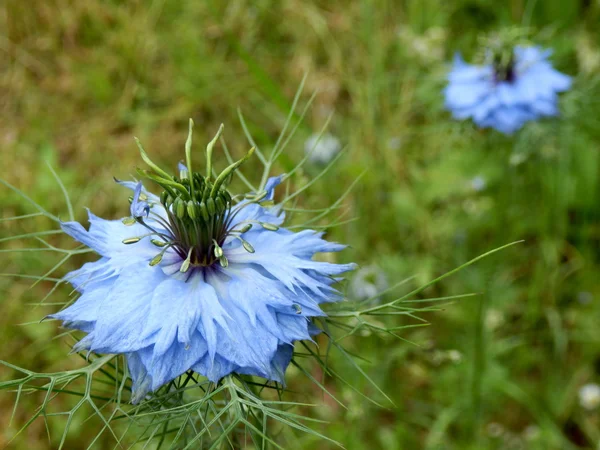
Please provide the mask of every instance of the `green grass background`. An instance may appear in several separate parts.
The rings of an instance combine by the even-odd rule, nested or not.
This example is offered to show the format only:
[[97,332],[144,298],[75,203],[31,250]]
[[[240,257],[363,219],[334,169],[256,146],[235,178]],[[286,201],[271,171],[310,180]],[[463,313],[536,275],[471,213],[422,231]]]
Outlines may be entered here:
[[[85,221],[85,206],[104,218],[127,215],[127,194],[112,182],[112,176],[128,178],[140,163],[132,136],[138,136],[156,161],[173,168],[182,157],[188,117],[196,120],[195,142],[199,150],[224,122],[227,144],[239,158],[248,147],[236,110],[240,107],[258,144],[266,149],[275,142],[304,73],[308,75],[302,103],[316,90],[316,100],[277,169],[284,172],[302,157],[305,139],[332,117],[328,130],[339,138],[347,150],[337,166],[301,199],[302,206],[317,208],[333,203],[366,168],[366,174],[343,203],[343,210],[358,220],[332,229],[328,238],[352,245],[338,260],[380,265],[391,283],[415,275],[414,287],[496,246],[522,239],[526,242],[494,255],[425,291],[424,298],[474,292],[482,294],[461,300],[425,316],[432,325],[401,332],[411,343],[364,334],[348,338],[345,345],[368,360],[360,365],[392,397],[396,406],[376,407],[345,386],[326,378],[327,387],[347,404],[344,410],[293,369],[288,375],[290,386],[319,408],[304,412],[329,422],[315,428],[351,449],[597,449],[600,441],[600,412],[585,412],[576,401],[580,385],[600,381],[600,205],[599,201],[600,161],[600,3],[596,0],[321,1],[211,1],[5,0],[0,5],[0,175],[59,216],[67,218],[66,205],[45,161],[59,172],[76,205],[76,218]],[[574,78],[573,90],[561,96],[562,118],[529,124],[511,138],[452,120],[443,108],[442,88],[453,52],[461,50],[468,59],[477,52],[477,39],[488,32],[529,24],[534,42],[554,49],[553,64]],[[61,332],[56,322],[36,323],[68,296],[68,288],[55,293],[45,306],[31,307],[49,292],[51,285],[4,274],[0,279],[0,358],[37,371],[63,370],[81,364],[64,339],[53,339]],[[49,420],[50,442],[42,419],[7,444],[37,404],[35,398],[24,398],[10,426],[14,394],[0,395],[0,448],[31,449],[55,448],[64,420]],[[51,253],[4,252],[0,254],[0,271],[5,274],[42,274],[59,261]],[[99,428],[83,416],[72,423],[67,449],[84,449]],[[37,218],[29,221],[0,221],[0,239],[53,226],[48,221]],[[34,211],[7,188],[0,189],[1,218]],[[332,449],[331,444],[300,435],[295,443],[301,448]],[[359,374],[350,371],[349,379],[367,396],[378,397]],[[57,277],[91,258],[82,256],[73,259],[56,273]],[[0,242],[3,250],[33,246],[35,242]],[[487,180],[484,191],[473,190],[471,180],[478,175]],[[106,433],[94,448],[114,448],[114,440]],[[391,323],[408,326],[416,321],[400,318]],[[0,367],[0,380],[15,375]],[[52,243],[68,245],[67,238],[54,237]],[[307,166],[303,175],[308,179],[316,169]]]

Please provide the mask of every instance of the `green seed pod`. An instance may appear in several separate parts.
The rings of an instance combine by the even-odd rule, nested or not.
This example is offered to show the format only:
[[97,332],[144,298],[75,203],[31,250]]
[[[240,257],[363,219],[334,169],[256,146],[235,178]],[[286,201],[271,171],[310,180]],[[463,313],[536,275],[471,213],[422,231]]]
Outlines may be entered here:
[[214,199],[212,198],[208,198],[207,201],[207,207],[208,211],[211,216],[214,216],[216,211]]
[[200,211],[204,220],[207,221],[208,221],[210,216],[209,215],[206,205],[204,202],[201,202],[200,207]]
[[189,216],[192,220],[195,220],[197,217],[197,212],[196,205],[194,201],[191,200],[187,202],[187,212]]
[[162,191],[160,195],[160,200],[163,205],[167,204],[168,197],[169,197],[167,192],[166,191]]

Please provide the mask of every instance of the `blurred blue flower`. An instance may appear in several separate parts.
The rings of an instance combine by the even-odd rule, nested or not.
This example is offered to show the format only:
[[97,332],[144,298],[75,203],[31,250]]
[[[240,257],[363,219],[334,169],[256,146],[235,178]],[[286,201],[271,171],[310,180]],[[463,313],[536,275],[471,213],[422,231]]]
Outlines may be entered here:
[[[283,177],[270,178],[264,190],[234,205],[228,193],[197,173],[190,173],[187,179],[170,178],[189,187],[193,178],[195,185],[187,194],[207,202],[183,204],[165,193],[159,197],[143,189],[140,183],[118,182],[134,192],[130,217],[122,220],[105,220],[89,213],[90,229],[86,230],[79,222],[61,223],[64,231],[99,254],[101,258],[70,273],[66,278],[81,295],[76,302],[51,317],[64,321],[64,325],[88,333],[73,349],[126,355],[133,382],[133,401],[138,402],[148,393],[190,370],[203,375],[215,382],[231,373],[254,375],[283,383],[285,371],[292,357],[294,341],[309,339],[319,331],[309,318],[324,315],[318,304],[340,300],[340,294],[333,286],[339,275],[354,268],[353,264],[337,264],[314,261],[313,256],[320,252],[338,252],[346,246],[325,241],[320,233],[310,230],[295,233],[280,227],[284,219],[282,208],[271,204],[275,189]],[[187,176],[187,168],[179,168]]]
[[462,120],[471,117],[478,127],[492,127],[505,134],[511,134],[521,128],[525,122],[547,116],[555,116],[559,114],[557,103],[558,93],[568,90],[571,86],[571,78],[555,70],[548,60],[551,51],[535,47],[523,47],[517,46],[507,64],[491,63],[481,66],[471,65],[464,62],[460,55],[455,56],[453,68],[448,76],[449,83],[445,90],[445,106],[451,111],[454,118]]
[[340,151],[342,147],[338,138],[328,133],[323,134],[313,134],[306,140],[304,148],[306,154],[312,163],[324,165],[329,163]]

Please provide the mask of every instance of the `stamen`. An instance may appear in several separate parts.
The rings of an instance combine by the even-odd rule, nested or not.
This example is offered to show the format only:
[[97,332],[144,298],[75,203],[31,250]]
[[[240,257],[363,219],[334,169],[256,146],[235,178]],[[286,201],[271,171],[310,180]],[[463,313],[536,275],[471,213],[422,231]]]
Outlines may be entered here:
[[216,241],[216,240],[213,239],[214,249],[214,254],[216,258],[221,258],[223,255],[223,251],[222,249]]
[[127,245],[136,243],[140,241],[141,239],[141,237],[134,237],[132,238],[128,238],[123,240],[122,243]]
[[164,253],[162,252],[153,257],[152,259],[149,263],[150,266],[154,266],[160,263],[162,260]]
[[188,252],[187,257],[182,264],[180,268],[180,272],[184,273],[188,271],[191,263],[191,256],[193,249],[193,247],[191,247]]
[[266,191],[262,191],[255,196],[249,197],[255,202],[259,202],[265,198],[268,194]]
[[253,225],[249,223],[247,224],[238,231],[243,234],[244,233],[248,232],[252,227]]
[[164,248],[161,252],[154,257],[152,259],[149,264],[150,266],[154,266],[160,263],[162,260],[165,253],[172,245],[173,244],[170,244]]
[[245,250],[249,253],[254,253],[255,251],[255,250],[251,244],[245,240],[241,239],[243,238],[238,238],[242,241],[242,244]]
[[132,217],[127,217],[123,219],[122,218],[122,223],[127,226],[131,226],[138,222],[136,220],[136,219]]
[[241,242],[244,249],[249,253],[253,253],[256,251],[255,250],[251,244],[241,237],[236,235],[235,236],[232,236],[237,239]]
[[279,226],[269,223],[259,222],[262,227],[266,230],[271,231],[277,231],[279,228]]

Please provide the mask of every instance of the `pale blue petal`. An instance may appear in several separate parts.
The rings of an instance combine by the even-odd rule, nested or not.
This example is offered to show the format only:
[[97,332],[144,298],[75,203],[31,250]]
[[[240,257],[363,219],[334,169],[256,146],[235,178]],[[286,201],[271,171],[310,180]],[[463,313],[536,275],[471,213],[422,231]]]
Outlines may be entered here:
[[211,304],[216,303],[216,307],[220,306],[211,286],[206,284],[199,275],[187,283],[177,279],[168,279],[159,285],[151,298],[151,306],[146,326],[143,332],[143,336],[154,336],[155,341],[154,356],[162,355],[174,342],[178,342],[184,346],[189,345],[192,335],[198,328],[201,314],[209,315]]
[[142,361],[139,352],[135,352],[126,354],[128,369],[133,382],[132,391],[132,403],[137,404],[152,390],[152,379]]
[[124,270],[114,284],[108,296],[102,300],[98,309],[98,318],[93,332],[88,335],[78,344],[78,348],[84,348],[101,353],[119,353],[132,352],[148,346],[153,341],[142,334],[150,312],[151,301],[154,292],[160,284],[166,280],[166,276],[156,267],[151,267],[143,263],[131,266]]
[[144,365],[151,376],[152,382],[151,389],[154,391],[166,383],[185,373],[207,355],[207,346],[205,341],[202,337],[199,332],[195,332],[191,337],[189,345],[185,346],[178,342],[174,342],[166,351],[158,357],[151,346],[138,352]]
[[214,358],[210,358],[206,355],[198,361],[192,368],[194,371],[203,375],[213,382],[217,382],[224,377],[230,374],[240,367],[218,355]]
[[157,253],[157,248],[150,243],[150,237],[145,237],[135,244],[123,244],[124,239],[148,235],[148,230],[140,224],[134,224],[130,226],[124,225],[121,220],[105,220],[98,217],[88,211],[90,226],[89,231],[77,222],[61,222],[61,229],[78,241],[86,245],[100,255],[111,259],[111,263],[117,268],[139,261],[150,261]]
[[139,199],[142,192],[143,185],[140,181],[135,188],[133,199],[130,208],[130,212],[132,217],[137,218],[147,218],[150,211],[150,207],[147,201]]
[[[125,187],[130,190],[135,192],[139,182],[129,181],[122,181],[115,178],[115,181],[120,185]],[[149,202],[159,204],[161,199],[156,195],[150,192],[143,187],[142,186],[141,192],[147,196]]]
[[489,95],[493,88],[490,82],[486,81],[479,81],[479,82],[467,84],[459,83],[450,84],[445,90],[446,106],[451,109],[472,107]]

